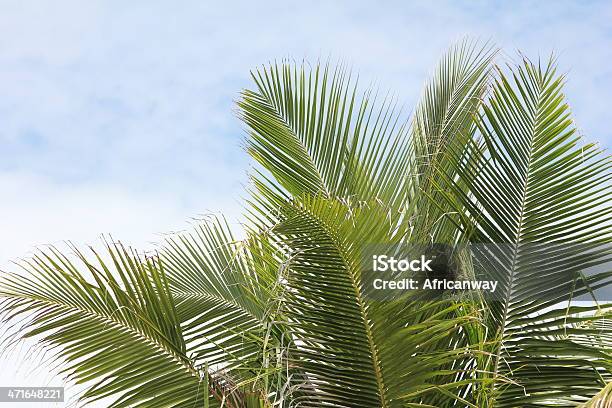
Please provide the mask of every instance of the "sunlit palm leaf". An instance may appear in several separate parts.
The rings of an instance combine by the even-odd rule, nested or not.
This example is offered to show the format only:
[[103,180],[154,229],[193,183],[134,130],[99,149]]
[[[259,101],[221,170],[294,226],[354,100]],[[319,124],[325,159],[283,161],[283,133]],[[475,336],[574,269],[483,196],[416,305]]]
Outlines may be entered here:
[[95,254],[97,262],[91,263],[80,252],[81,268],[54,248],[39,252],[34,258],[23,262],[24,273],[4,275],[0,283],[4,318],[12,320],[22,315],[27,329],[14,335],[24,338],[39,338],[43,345],[57,353],[57,358],[64,363],[62,371],[70,380],[91,385],[81,397],[88,402],[109,397],[113,399],[111,407],[150,407],[153,400],[160,402],[158,406],[185,407],[201,404],[208,398],[209,392],[205,384],[206,372],[194,365],[187,355],[179,320],[161,265],[157,260],[149,258],[143,261],[120,245],[108,244],[111,267]]
[[[164,407],[223,406],[228,408],[297,407],[520,407],[564,406],[607,407],[612,376],[611,305],[602,304],[574,305],[576,296],[593,294],[612,283],[612,209],[610,205],[610,156],[576,136],[562,93],[563,78],[556,75],[553,63],[541,67],[526,61],[508,74],[490,71],[496,49],[465,41],[445,55],[418,104],[410,127],[387,98],[378,107],[375,92],[359,93],[350,74],[342,67],[276,64],[254,72],[255,89],[242,92],[240,115],[248,127],[247,150],[258,163],[252,175],[253,189],[247,208],[249,222],[246,240],[236,241],[223,218],[200,221],[191,231],[169,236],[154,257],[141,257],[117,244],[109,244],[105,256],[94,253],[95,263],[77,251],[77,264],[52,247],[23,263],[24,271],[0,277],[0,315],[16,338],[33,337],[57,354],[69,379],[86,386],[83,402],[111,398],[113,407]],[[455,255],[462,260],[460,273],[473,274],[484,267],[500,284],[501,297],[459,297],[425,301],[410,293],[378,300],[366,288],[363,260],[371,245],[432,243],[473,244]],[[8,324],[22,321],[23,328]]]
[[605,387],[589,401],[581,405],[580,404],[580,408],[607,408],[612,406],[612,382]]
[[167,272],[171,291],[177,302],[177,311],[183,326],[184,335],[196,360],[212,365],[233,363],[238,364],[240,360],[253,355],[259,349],[255,337],[261,335],[265,299],[255,299],[249,295],[249,289],[254,281],[252,269],[240,242],[235,240],[225,222],[214,218],[208,221],[198,223],[191,232],[178,234],[167,238],[162,254]]
[[[464,40],[451,48],[443,57],[431,78],[426,85],[414,115],[411,132],[411,179],[414,195],[410,206],[408,219],[413,225],[412,240],[438,243],[452,241],[456,235],[456,227],[446,222],[445,215],[452,210],[439,195],[439,191],[445,191],[452,187],[443,184],[448,180],[453,184],[463,182],[461,178],[456,177],[457,171],[451,164],[454,159],[460,162],[479,160],[480,149],[464,149],[465,144],[470,143],[475,129],[474,118],[478,113],[492,76],[493,61],[497,54],[497,49],[490,44],[480,45],[476,42]],[[445,173],[444,179],[436,174],[441,172]],[[431,181],[435,177],[435,186]]]
[[385,100],[380,108],[375,107],[375,96],[370,92],[361,95],[356,92],[356,84],[343,68],[332,69],[328,66],[310,68],[283,63],[264,68],[252,75],[258,88],[245,91],[239,104],[242,119],[250,127],[250,136],[247,142],[247,150],[274,178],[275,182],[291,195],[300,196],[305,193],[339,197],[356,202],[376,198],[393,206],[401,206],[406,197],[406,188],[408,139],[406,121],[401,121],[390,100]]
[[[455,310],[461,306],[450,303],[415,303],[400,299],[395,301],[381,302],[369,298],[362,285],[363,251],[369,243],[392,243],[395,231],[382,209],[373,203],[352,211],[337,200],[306,197],[284,208],[286,219],[274,231],[283,237],[283,242],[293,255],[287,279],[289,294],[285,304],[289,328],[296,342],[292,355],[292,363],[303,367],[309,381],[316,385],[316,391],[299,399],[301,406],[318,407],[328,403],[340,407],[402,407],[411,403],[417,406],[423,393],[440,391],[434,384],[437,377],[447,374],[441,367],[468,351],[461,349],[428,347],[449,340],[471,316],[456,317]],[[449,390],[442,400],[448,403],[456,397]],[[452,390],[456,384],[445,384],[446,389]]]
[[225,220],[213,217],[198,223],[192,231],[174,235],[167,239],[161,254],[165,264],[171,293],[177,301],[177,313],[182,325],[185,340],[193,359],[200,364],[206,364],[215,369],[231,373],[232,377],[255,389],[264,386],[266,393],[275,393],[275,398],[279,398],[281,391],[267,377],[279,376],[284,378],[287,368],[283,361],[277,362],[278,354],[283,352],[283,341],[287,341],[280,325],[276,325],[278,302],[283,290],[279,286],[279,276],[282,272],[282,260],[264,236],[254,235],[240,242],[234,238]]
[[[609,201],[610,157],[591,144],[581,146],[582,140],[575,133],[562,92],[563,78],[556,75],[553,62],[543,66],[526,61],[508,76],[501,72],[477,127],[487,144],[490,158],[484,157],[482,162],[454,162],[454,166],[468,186],[455,185],[448,201],[457,203],[457,219],[466,232],[473,227],[472,241],[497,245],[496,259],[491,258],[490,271],[498,277],[505,296],[499,301],[489,302],[492,332],[497,345],[490,367],[494,382],[493,405],[503,407],[526,406],[572,406],[597,392],[610,376],[610,352],[587,340],[591,332],[586,326],[569,325],[567,305],[554,307],[560,302],[566,302],[599,286],[609,284],[612,273],[604,268],[610,262],[611,212]],[[583,279],[581,270],[599,266],[601,270]],[[600,320],[603,314],[592,314],[582,320]]]

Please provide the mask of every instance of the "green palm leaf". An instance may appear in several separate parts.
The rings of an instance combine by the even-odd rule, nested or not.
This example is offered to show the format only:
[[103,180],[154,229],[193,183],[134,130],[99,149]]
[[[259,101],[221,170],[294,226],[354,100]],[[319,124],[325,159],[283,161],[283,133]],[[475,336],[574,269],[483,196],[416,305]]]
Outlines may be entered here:
[[[543,66],[525,62],[508,77],[500,71],[490,98],[477,125],[490,153],[480,162],[455,161],[453,165],[466,185],[462,187],[456,183],[448,201],[456,203],[457,224],[476,242],[495,244],[494,255],[482,257],[488,262],[487,269],[498,277],[505,296],[501,300],[487,303],[491,313],[490,326],[495,339],[494,358],[489,361],[493,384],[492,402],[493,406],[572,406],[597,392],[610,376],[610,351],[588,340],[591,332],[587,326],[570,324],[574,310],[557,305],[610,282],[611,272],[605,269],[610,262],[611,212],[609,201],[610,157],[591,144],[580,146],[582,140],[575,133],[562,92],[563,78],[556,75],[554,63]],[[605,270],[583,277],[582,270],[598,266]],[[591,314],[580,320],[597,321],[607,314]]]
[[[294,212],[296,203],[311,203],[309,195],[321,211],[327,206],[338,214],[324,213],[324,225],[335,217],[353,226],[350,239],[384,243],[407,236],[409,227],[415,240],[423,236],[415,231],[428,232],[432,223],[414,223],[417,212],[405,216],[404,207],[409,206],[414,210],[428,205],[428,200],[416,200],[418,185],[410,174],[429,167],[432,163],[414,160],[415,154],[432,146],[428,139],[437,140],[439,156],[453,140],[453,131],[473,129],[472,120],[486,87],[491,60],[496,52],[490,47],[477,48],[474,44],[466,43],[451,50],[428,89],[422,105],[420,118],[439,121],[439,125],[421,129],[417,120],[411,133],[419,134],[423,144],[411,142],[405,128],[394,129],[386,105],[374,117],[368,92],[362,101],[358,101],[355,89],[340,68],[330,75],[328,67],[309,71],[284,64],[263,70],[256,75],[257,91],[246,91],[240,104],[243,118],[252,131],[247,144],[249,152],[262,166],[253,179],[256,189],[251,198],[251,214],[257,229],[270,230],[292,261],[290,265],[290,292],[317,293],[315,300],[304,303],[300,297],[287,299],[285,305],[292,315],[307,316],[320,312],[315,321],[290,321],[289,330],[306,325],[307,335],[300,331],[292,333],[299,343],[313,343],[310,355],[300,348],[298,362],[317,361],[304,367],[308,379],[326,392],[303,396],[314,405],[327,401],[344,406],[357,406],[360,397],[365,407],[375,402],[387,406],[402,406],[410,401],[422,403],[422,393],[436,388],[422,382],[416,374],[436,376],[432,357],[428,363],[412,364],[422,357],[406,358],[407,343],[384,349],[390,371],[384,382],[374,336],[398,337],[392,330],[402,331],[402,325],[427,325],[431,316],[443,315],[451,318],[429,330],[447,333],[446,338],[433,335],[429,340],[431,350],[439,351],[433,345],[437,339],[442,353],[450,352],[453,341],[448,338],[449,327],[456,328],[462,319],[471,318],[470,313],[452,315],[445,305],[432,306],[431,312],[420,314],[404,304],[401,312],[408,317],[391,325],[387,315],[396,316],[393,310],[379,311],[380,324],[375,329],[381,333],[368,333],[371,316],[364,311],[373,309],[355,290],[361,287],[358,255],[348,259],[338,246],[315,248],[318,263],[309,260],[310,250],[304,253],[286,240],[312,239],[311,234],[324,241],[326,234],[307,224],[299,224],[309,233],[289,236],[286,227],[297,221],[320,225],[317,215],[302,220]],[[340,353],[347,354],[339,361],[335,350],[325,357],[326,347],[321,345],[324,330],[342,329],[338,315],[348,312],[339,304],[341,300],[354,303],[353,318],[362,321],[357,329],[363,341],[358,378],[364,378],[363,383],[351,377],[350,355],[356,353],[351,342]],[[301,262],[316,264],[307,273],[318,276],[321,286],[315,292],[312,281],[301,281],[295,265]],[[342,298],[325,281],[339,283],[348,291]],[[438,393],[444,397],[431,400],[444,403],[457,397]],[[414,335],[411,340],[414,347],[427,348]],[[412,365],[412,374],[407,367],[397,361]],[[369,214],[355,220],[356,213]],[[446,115],[438,115],[436,109],[444,110]],[[317,364],[322,371],[312,373]],[[378,235],[368,229],[376,226]],[[322,300],[328,290],[330,299]],[[333,325],[323,327],[323,320]],[[356,236],[357,230],[368,233]],[[437,367],[445,360],[440,356]],[[316,239],[308,245],[318,245]],[[373,206],[370,211],[363,207]],[[430,162],[444,161],[440,158]]]
[[218,218],[212,218],[203,222],[199,222],[191,232],[177,234],[167,239],[161,253],[168,277],[170,291],[177,302],[176,308],[187,346],[194,361],[228,373],[245,388],[256,390],[263,388],[266,395],[271,394],[276,399],[284,397],[282,388],[288,372],[293,372],[280,357],[286,347],[287,337],[277,310],[284,287],[278,283],[283,271],[282,258],[277,255],[277,250],[263,235],[253,234],[245,240],[239,241],[234,238],[226,221]]
[[[289,291],[285,304],[289,328],[295,340],[291,363],[302,367],[309,381],[317,385],[316,392],[304,395],[299,401],[301,406],[324,406],[329,403],[339,407],[401,407],[411,404],[418,406],[422,393],[440,391],[434,386],[436,378],[446,374],[441,367],[468,352],[462,349],[427,347],[448,340],[473,316],[456,317],[455,310],[461,306],[450,303],[415,303],[402,299],[392,302],[377,302],[367,297],[362,286],[363,250],[367,243],[392,243],[394,230],[387,220],[384,212],[373,202],[357,210],[351,210],[337,200],[306,197],[284,208],[286,219],[275,228],[275,232],[283,237],[283,242],[293,255],[287,279]],[[457,397],[445,389],[447,395],[442,400],[447,402]],[[453,389],[454,384],[447,384],[444,388]]]
[[150,406],[153,400],[160,402],[159,406],[185,407],[203,403],[209,394],[208,388],[203,386],[207,373],[194,365],[187,355],[181,327],[161,264],[153,258],[141,259],[118,244],[107,244],[111,267],[94,252],[97,262],[92,264],[77,250],[77,255],[82,264],[82,270],[53,247],[42,251],[32,259],[23,263],[24,273],[3,275],[1,283],[2,308],[6,322],[22,316],[28,330],[14,333],[21,338],[36,337],[48,348],[56,352],[67,378],[77,383],[91,384],[82,396],[83,401],[92,401],[109,397],[113,397],[112,407],[131,407]]
[[603,389],[590,400],[584,404],[580,405],[580,408],[604,408],[608,407],[612,405],[612,383],[608,383]]
[[181,233],[167,238],[162,253],[162,258],[166,267],[170,289],[177,302],[177,312],[183,325],[184,335],[196,360],[206,362],[210,365],[236,363],[242,358],[247,358],[258,351],[257,339],[263,326],[263,312],[266,302],[265,297],[250,296],[251,290],[258,290],[263,296],[263,290],[253,285],[255,281],[252,277],[253,271],[241,242],[234,239],[225,220],[213,220],[198,223],[190,233]]
[[[491,70],[498,50],[489,44],[480,45],[475,42],[464,40],[454,46],[445,54],[425,88],[415,112],[411,132],[411,176],[414,194],[407,219],[413,224],[411,240],[425,242],[452,242],[456,237],[456,228],[445,220],[445,215],[453,210],[452,206],[444,205],[445,199],[438,193],[451,189],[453,184],[463,183],[452,164],[454,160],[461,162],[478,162],[481,153],[479,149],[464,149],[465,144],[471,143],[475,127],[473,118],[477,115],[491,79]],[[437,174],[444,172],[444,177]],[[449,185],[442,184],[449,180]]]
[[250,137],[247,141],[247,150],[274,179],[278,186],[291,195],[300,196],[305,193],[314,194],[321,193],[328,197],[342,197],[356,202],[374,197],[391,204],[398,205],[406,198],[407,153],[408,149],[407,126],[396,113],[392,102],[387,99],[379,109],[373,107],[376,97],[371,91],[358,98],[355,84],[344,68],[316,67],[312,70],[284,63],[263,69],[253,74],[257,89],[244,91],[239,105],[242,119],[250,127]]

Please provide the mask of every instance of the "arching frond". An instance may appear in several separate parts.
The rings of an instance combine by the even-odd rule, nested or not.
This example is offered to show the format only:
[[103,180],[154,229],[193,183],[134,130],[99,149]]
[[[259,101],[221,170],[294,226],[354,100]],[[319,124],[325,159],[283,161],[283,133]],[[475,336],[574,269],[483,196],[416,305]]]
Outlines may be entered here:
[[[596,393],[611,376],[610,349],[589,340],[593,332],[588,326],[574,324],[574,310],[568,306],[572,299],[610,283],[612,276],[610,269],[612,230],[610,200],[610,156],[592,144],[583,144],[581,136],[576,135],[562,91],[563,77],[556,75],[554,62],[542,65],[525,61],[508,75],[500,71],[491,95],[477,123],[479,133],[487,143],[488,153],[481,161],[452,163],[465,185],[453,183],[454,189],[446,195],[456,205],[457,226],[470,233],[474,242],[489,244],[480,256],[485,269],[499,280],[504,297],[487,303],[491,316],[490,327],[495,346],[489,368],[492,372],[494,406],[573,406]],[[579,321],[596,321],[609,316],[609,308],[600,313],[581,314]]]
[[207,371],[193,364],[187,353],[179,318],[160,262],[154,258],[143,259],[119,244],[109,243],[106,248],[110,264],[94,251],[95,262],[90,262],[84,254],[76,251],[80,266],[54,248],[42,250],[30,260],[22,261],[23,272],[3,275],[0,282],[3,318],[6,323],[22,316],[26,329],[13,333],[20,338],[35,337],[63,363],[62,371],[69,380],[90,385],[81,398],[86,402],[112,397],[112,407],[149,407],[152,401],[164,401],[165,406],[184,407],[202,404],[209,396]]

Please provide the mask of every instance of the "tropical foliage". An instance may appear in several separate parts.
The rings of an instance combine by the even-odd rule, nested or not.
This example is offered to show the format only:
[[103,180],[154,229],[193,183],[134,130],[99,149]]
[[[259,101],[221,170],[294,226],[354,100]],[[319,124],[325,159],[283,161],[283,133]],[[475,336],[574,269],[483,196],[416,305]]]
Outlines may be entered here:
[[[497,49],[465,41],[446,53],[427,85],[411,119],[406,118],[393,99],[379,97],[376,91],[359,92],[352,74],[342,66],[278,63],[253,72],[254,88],[243,92],[238,104],[240,116],[249,130],[245,148],[256,162],[245,207],[244,239],[236,239],[223,217],[203,218],[191,231],[170,235],[154,254],[143,255],[109,239],[103,251],[47,248],[20,263],[21,269],[0,277],[0,312],[11,339],[34,338],[56,357],[62,373],[72,382],[85,386],[81,402],[108,401],[111,407],[541,407],[609,407],[612,372],[611,307],[597,302],[577,303],[575,297],[594,294],[612,281],[611,258],[610,155],[576,133],[563,92],[564,77],[557,73],[554,61],[497,66]],[[476,248],[487,248],[479,256],[495,273],[503,294],[500,298],[452,296],[418,300],[410,293],[381,301],[372,298],[363,282],[362,257],[370,243],[389,245],[412,243],[457,245],[463,273],[472,273]]]

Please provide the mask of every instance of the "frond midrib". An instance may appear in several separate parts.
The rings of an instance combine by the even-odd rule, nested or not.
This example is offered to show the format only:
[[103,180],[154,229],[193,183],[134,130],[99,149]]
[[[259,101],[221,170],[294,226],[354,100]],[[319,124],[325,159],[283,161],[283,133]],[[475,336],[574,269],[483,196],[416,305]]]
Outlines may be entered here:
[[285,115],[283,115],[278,108],[277,104],[264,93],[257,93],[265,102],[277,118],[284,126],[295,140],[315,172],[317,176],[321,188],[326,197],[332,197],[330,190],[317,164],[310,153],[308,146],[306,146],[304,142],[294,127],[289,122]]
[[[36,296],[26,295],[26,296],[8,293],[3,296],[20,299],[28,298],[32,301],[44,304],[51,307],[56,307],[81,314],[87,317],[95,319],[106,325],[110,325],[118,331],[126,331],[135,336],[144,343],[151,345],[157,350],[171,357],[174,361],[182,366],[191,375],[199,379],[200,374],[195,367],[189,363],[188,357],[179,352],[169,347],[165,347],[162,343],[145,335],[144,333],[109,316],[97,313],[91,310],[80,308],[73,305],[50,300]],[[168,344],[172,343],[168,339]],[[159,334],[165,338],[163,334]]]
[[530,187],[529,182],[529,178],[532,171],[535,135],[539,119],[539,113],[541,108],[542,88],[538,83],[537,108],[530,117],[532,119],[529,128],[529,135],[531,135],[529,143],[529,157],[527,158],[525,171],[521,193],[521,206],[518,214],[516,228],[515,239],[512,251],[512,257],[510,281],[506,296],[504,300],[503,315],[501,326],[499,349],[496,354],[493,375],[493,387],[496,387],[499,374],[499,368],[502,355],[503,346],[510,301],[512,294],[512,288],[516,273],[516,263],[518,259],[518,252],[522,242],[522,238],[524,227],[524,217],[527,204],[527,199]]
[[389,408],[386,389],[384,382],[381,363],[370,323],[364,301],[363,301],[352,264],[349,260],[349,257],[341,244],[332,232],[334,227],[327,225],[324,220],[302,207],[301,210],[307,213],[309,217],[313,218],[319,225],[327,236],[332,242],[337,250],[349,276],[352,288],[354,292],[357,301],[361,319],[363,323],[366,336],[368,340],[368,346],[372,360],[373,369],[375,376],[381,407],[382,408]]

